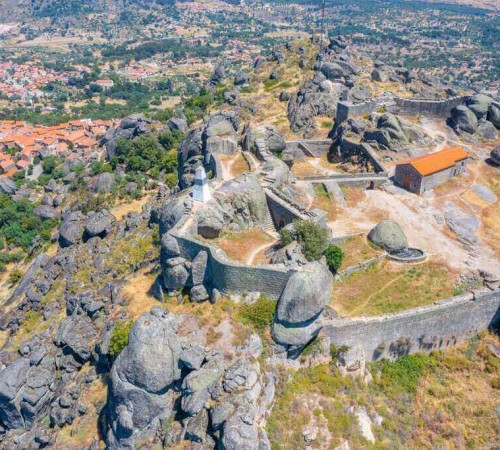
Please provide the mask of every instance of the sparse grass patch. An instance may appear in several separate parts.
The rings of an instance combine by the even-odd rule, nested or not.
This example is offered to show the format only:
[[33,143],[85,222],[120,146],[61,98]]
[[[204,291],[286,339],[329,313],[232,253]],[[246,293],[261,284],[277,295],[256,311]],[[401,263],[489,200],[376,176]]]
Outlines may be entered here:
[[361,314],[372,315],[392,313],[432,303],[435,301],[453,296],[456,274],[450,271],[443,263],[436,261],[430,261],[414,266],[410,266],[393,263],[389,261],[383,261],[375,264],[362,271],[353,274],[344,278],[335,284],[332,299],[330,306],[340,313],[351,316]]
[[110,339],[109,350],[110,355],[115,359],[119,354],[126,346],[128,344],[129,334],[133,323],[130,321],[125,322],[117,321],[114,326]]

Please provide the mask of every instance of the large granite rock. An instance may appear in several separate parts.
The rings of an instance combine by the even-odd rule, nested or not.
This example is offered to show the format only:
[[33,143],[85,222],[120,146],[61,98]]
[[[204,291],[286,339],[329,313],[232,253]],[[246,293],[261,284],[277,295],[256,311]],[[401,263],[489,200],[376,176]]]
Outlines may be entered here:
[[97,236],[101,237],[105,237],[112,229],[116,222],[116,218],[108,210],[102,210],[91,215],[86,219],[84,231],[86,238],[96,237]]
[[60,229],[59,234],[59,245],[64,248],[72,245],[77,244],[82,240],[84,229],[84,216],[79,212],[74,212],[66,217]]
[[475,133],[478,125],[477,118],[473,111],[466,106],[462,105],[455,107],[451,112],[451,119],[454,129],[458,131],[462,131],[471,134]]
[[40,205],[35,208],[34,213],[37,216],[44,220],[55,220],[59,219],[60,215],[58,211],[52,206],[48,205]]
[[476,116],[478,120],[486,116],[490,107],[493,101],[492,98],[482,94],[479,94],[470,98],[466,101],[466,105]]
[[247,84],[249,82],[249,78],[247,74],[245,72],[241,71],[237,72],[234,79],[234,83],[236,86],[243,85]]
[[497,129],[500,129],[500,108],[493,104],[492,104],[489,109],[488,113],[487,118]]
[[283,136],[275,126],[264,125],[256,128],[251,131],[249,139],[253,142],[248,142],[251,146],[257,140],[262,140],[264,144],[268,151],[275,153],[279,153],[286,149],[286,144],[285,140]]
[[228,181],[223,184],[218,190],[214,192],[214,196],[227,218],[226,222],[249,228],[263,224],[265,220],[267,208],[267,200],[263,189],[256,175],[248,173]]
[[333,288],[333,275],[324,265],[318,262],[311,262],[291,276],[278,302],[272,329],[273,338],[278,343],[294,350],[302,348],[318,334],[321,328],[318,319],[325,306],[329,303]]
[[108,393],[108,406],[111,428],[108,434],[108,446],[115,448],[127,448],[134,445],[134,440],[154,435],[162,420],[168,419],[172,412],[173,404],[173,384],[181,378],[179,359],[182,349],[178,334],[178,317],[156,307],[149,313],[143,314],[132,327],[128,344],[118,356],[111,369],[110,386]]
[[390,220],[385,220],[372,229],[368,235],[368,239],[374,244],[390,253],[396,252],[408,247],[408,241],[401,227],[397,222]]
[[124,118],[117,128],[109,130],[101,141],[101,145],[106,145],[106,156],[110,158],[116,155],[116,141],[121,137],[128,139],[133,139],[138,136],[144,134],[150,130],[151,121],[141,114],[134,114]]
[[6,177],[0,177],[0,194],[10,195],[14,195],[18,189],[15,183],[10,179]]

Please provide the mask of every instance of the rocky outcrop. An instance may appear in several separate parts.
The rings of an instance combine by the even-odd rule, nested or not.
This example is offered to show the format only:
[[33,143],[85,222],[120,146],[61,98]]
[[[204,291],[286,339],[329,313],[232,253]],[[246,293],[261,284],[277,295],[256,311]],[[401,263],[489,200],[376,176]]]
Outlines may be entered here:
[[290,356],[296,356],[319,332],[321,328],[319,318],[323,310],[330,300],[333,288],[333,277],[331,273],[321,262],[311,262],[291,276],[278,302],[272,329],[273,338],[279,344],[285,346]]
[[151,121],[141,114],[133,114],[123,119],[118,127],[109,130],[101,141],[101,145],[106,146],[106,156],[109,158],[115,156],[116,150],[116,141],[121,137],[127,139],[132,139],[140,135],[147,133],[150,129]]
[[[274,382],[271,377],[266,383],[257,360],[263,349],[258,335],[252,335],[246,345],[239,348],[239,357],[228,362],[218,352],[211,352],[203,346],[203,337],[194,317],[174,315],[162,308],[155,308],[149,313],[143,314],[133,326],[128,344],[118,357],[112,368],[108,398],[109,421],[110,429],[108,433],[107,442],[109,448],[130,448],[147,438],[164,442],[167,446],[183,438],[202,445],[206,448],[224,448],[229,450],[266,448],[267,438],[262,426],[265,422],[265,416],[274,395]],[[182,417],[185,432],[166,429],[165,425],[174,414]],[[180,398],[174,404],[174,397]]]
[[87,239],[98,236],[99,237],[105,237],[111,230],[116,223],[116,219],[109,211],[105,210],[100,211],[92,214],[86,219],[84,229],[84,238]]
[[235,74],[234,83],[237,86],[248,84],[249,80],[249,79],[248,75],[244,72],[243,71],[239,71]]
[[179,184],[182,190],[193,185],[196,169],[201,165],[208,167],[211,153],[220,154],[233,154],[236,150],[238,142],[237,133],[239,126],[239,118],[234,112],[222,112],[205,117],[202,125],[195,129],[189,132],[179,146],[178,153],[178,166]]
[[60,213],[52,206],[48,205],[44,205],[42,204],[35,208],[34,213],[37,216],[44,220],[55,220],[59,219],[60,215]]
[[477,117],[467,106],[461,105],[451,110],[451,121],[455,130],[458,131],[462,131],[470,134],[474,134],[476,132],[478,124],[477,121]]
[[0,194],[10,195],[14,195],[18,189],[15,183],[10,179],[6,177],[0,177]]
[[401,227],[397,222],[390,220],[385,220],[372,229],[368,234],[368,238],[372,243],[390,253],[398,252],[408,247],[408,241]]
[[342,94],[347,89],[342,83],[329,81],[323,73],[317,73],[313,78],[308,80],[302,85],[297,94],[293,95],[288,104],[287,113],[291,130],[295,132],[303,132],[305,136],[311,134],[315,127],[314,118],[318,116],[328,116],[333,117],[336,112],[336,106]]
[[265,193],[256,175],[247,173],[226,182],[216,191],[213,194],[226,218],[225,221],[229,224],[247,229],[264,224],[267,208],[267,202]]
[[485,118],[491,105],[493,101],[492,98],[482,94],[479,94],[470,98],[466,101],[466,105],[475,115],[478,120]]
[[[248,132],[245,139],[245,147],[252,148],[258,145],[263,145],[264,149],[273,153],[279,153],[286,149],[286,143],[283,136],[276,127],[268,125],[260,126],[253,129]],[[260,141],[257,144],[256,141]]]
[[74,212],[76,213],[69,214],[65,219],[59,231],[59,245],[64,248],[65,247],[69,247],[72,245],[80,243],[82,239],[84,229],[83,214],[79,212]]

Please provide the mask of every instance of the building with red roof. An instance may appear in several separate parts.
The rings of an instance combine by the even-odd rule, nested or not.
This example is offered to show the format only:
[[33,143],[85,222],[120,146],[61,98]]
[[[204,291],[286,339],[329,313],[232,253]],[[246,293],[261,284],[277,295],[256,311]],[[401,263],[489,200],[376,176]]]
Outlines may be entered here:
[[396,184],[412,192],[420,194],[437,186],[447,181],[457,175],[465,172],[469,155],[460,147],[452,147],[438,152],[425,154],[400,163],[396,165],[394,179]]

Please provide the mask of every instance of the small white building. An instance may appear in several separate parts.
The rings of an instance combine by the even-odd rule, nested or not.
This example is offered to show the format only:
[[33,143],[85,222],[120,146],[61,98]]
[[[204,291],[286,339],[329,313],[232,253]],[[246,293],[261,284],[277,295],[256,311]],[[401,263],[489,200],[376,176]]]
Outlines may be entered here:
[[205,170],[203,166],[199,166],[195,172],[195,176],[193,194],[193,199],[202,203],[206,203],[211,200],[211,196],[208,179]]

